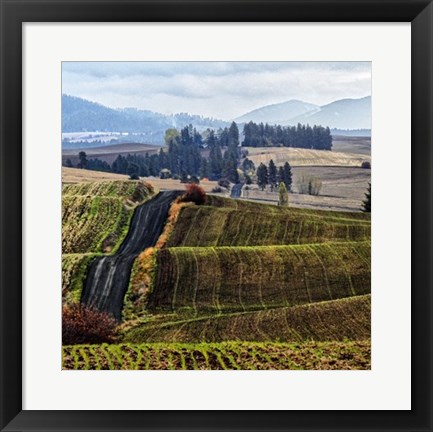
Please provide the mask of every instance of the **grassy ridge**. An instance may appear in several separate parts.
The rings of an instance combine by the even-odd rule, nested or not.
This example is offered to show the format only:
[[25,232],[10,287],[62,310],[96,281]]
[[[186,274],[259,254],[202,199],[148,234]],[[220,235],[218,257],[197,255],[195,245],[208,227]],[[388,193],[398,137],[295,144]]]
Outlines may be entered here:
[[370,238],[371,225],[369,220],[352,218],[351,214],[333,215],[328,215],[329,212],[314,212],[297,209],[284,209],[274,206],[253,205],[240,201],[237,207],[194,206],[183,208],[172,233],[167,243],[168,247],[242,246],[279,245],[311,243],[319,243],[329,241],[347,241],[366,240]]
[[80,345],[63,347],[62,369],[95,370],[152,370],[156,369],[163,370],[266,370],[306,369],[311,370],[334,370],[371,369],[370,360],[371,344],[369,340],[361,341],[328,342],[280,343],[229,342],[216,344],[149,344],[133,345],[129,344],[113,345]]
[[369,213],[355,212],[341,212],[330,210],[321,210],[305,209],[290,207],[280,207],[274,205],[244,200],[236,200],[214,195],[208,195],[206,205],[217,207],[238,209],[239,210],[271,213],[300,214],[316,218],[325,218],[338,219],[371,221],[371,217]]
[[126,236],[130,220],[135,206],[143,202],[152,194],[151,186],[141,182],[123,181],[108,181],[110,182],[85,183],[63,186],[62,205],[62,250],[63,254],[92,252],[101,253],[109,253],[115,251]]
[[306,340],[325,341],[330,340],[341,341],[347,338],[353,340],[362,340],[370,338],[371,326],[371,300],[370,295],[366,295],[299,306],[278,308],[251,312],[224,314],[182,320],[178,317],[166,317],[167,322],[146,323],[130,330],[126,333],[124,340],[131,343],[154,342],[179,342],[186,343],[232,341],[270,341],[301,342]]
[[97,254],[88,253],[90,254],[62,254],[62,299],[67,303],[75,303],[80,301],[81,294],[88,264]]
[[127,233],[134,208],[150,197],[153,192],[152,187],[146,183],[130,181],[106,181],[91,183],[81,183],[70,185],[64,185],[62,191],[62,299],[67,303],[78,302],[80,298],[87,268],[92,258],[99,254],[114,252],[120,245]]
[[203,248],[171,248],[159,250],[156,258],[157,272],[148,305],[149,311],[166,310],[176,311],[184,309],[191,309],[196,312],[211,311],[218,313],[225,311],[242,311],[264,309],[271,307],[290,306],[334,299],[370,293],[370,241],[287,246],[233,247]]

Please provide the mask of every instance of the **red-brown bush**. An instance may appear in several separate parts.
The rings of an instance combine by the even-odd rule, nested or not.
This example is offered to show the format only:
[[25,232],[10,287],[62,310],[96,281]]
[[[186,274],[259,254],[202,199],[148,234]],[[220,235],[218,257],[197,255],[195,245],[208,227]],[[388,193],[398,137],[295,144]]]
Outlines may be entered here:
[[188,184],[185,191],[184,195],[181,196],[179,201],[182,202],[192,202],[198,205],[201,205],[205,203],[207,198],[206,193],[203,188],[199,186],[196,184]]
[[62,345],[89,344],[94,344],[106,342],[113,342],[115,338],[116,332],[117,322],[113,316],[107,313],[101,312],[95,309],[86,307],[82,304],[74,304],[67,306],[63,306],[62,313]]

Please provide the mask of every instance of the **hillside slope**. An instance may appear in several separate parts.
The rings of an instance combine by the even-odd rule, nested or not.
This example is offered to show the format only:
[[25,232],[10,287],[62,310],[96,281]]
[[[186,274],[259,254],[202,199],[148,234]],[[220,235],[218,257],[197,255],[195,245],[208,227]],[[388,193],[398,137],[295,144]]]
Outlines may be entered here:
[[112,253],[119,247],[126,235],[133,212],[136,206],[144,202],[153,195],[153,188],[146,183],[122,180],[120,181],[106,181],[82,183],[63,185],[62,192],[62,297],[64,302],[71,303],[80,301],[88,266],[93,259],[103,253]]
[[186,309],[198,314],[208,310],[215,313],[266,309],[274,307],[299,305],[370,293],[370,242],[346,242],[293,246],[282,246],[173,248],[163,249],[158,252],[156,262],[157,272],[148,305],[150,310],[165,310],[174,311]]
[[153,193],[152,187],[146,183],[125,180],[127,181],[109,181],[64,185],[62,191],[62,250],[63,254],[78,253],[109,253],[116,249],[125,237],[134,208],[148,199]]
[[345,212],[322,211],[294,208],[286,208],[246,201],[236,200],[214,196],[208,196],[208,200],[205,206],[189,206],[182,209],[172,233],[167,242],[168,247],[238,246],[288,245],[293,244],[316,243],[331,241],[345,241],[366,240],[370,238],[370,215],[359,212],[355,213]]
[[176,315],[169,315],[162,321],[150,322],[134,328],[126,333],[124,340],[131,343],[148,342],[178,342],[187,343],[233,341],[273,341],[300,342],[308,340],[324,341],[329,340],[342,340],[346,338],[353,340],[362,340],[370,338],[371,324],[371,295],[362,295],[352,297],[291,307],[284,307],[254,311],[207,315],[182,319]]

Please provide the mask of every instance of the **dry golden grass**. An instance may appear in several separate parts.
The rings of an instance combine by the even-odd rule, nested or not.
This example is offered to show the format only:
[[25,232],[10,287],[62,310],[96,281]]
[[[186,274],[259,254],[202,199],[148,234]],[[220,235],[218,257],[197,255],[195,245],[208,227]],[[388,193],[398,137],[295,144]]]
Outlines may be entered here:
[[97,181],[114,180],[127,180],[129,176],[118,174],[101,172],[97,171],[86,170],[75,168],[62,167],[62,183],[66,184],[70,183],[93,182]]
[[359,167],[363,161],[367,161],[371,162],[371,156],[369,155],[354,153],[347,153],[331,151],[316,150],[284,147],[245,147],[248,152],[248,157],[257,166],[261,163],[268,165],[271,159],[278,165],[282,165],[287,161],[293,166],[334,166]]
[[[87,182],[93,182],[111,180],[127,180],[128,176],[126,175],[79,169],[75,168],[62,167],[62,183],[65,184]],[[161,179],[154,177],[141,177],[141,179],[150,183],[158,190],[185,190],[185,184],[181,183],[180,180],[170,179]],[[202,180],[199,185],[207,192],[211,192],[213,188],[218,186],[217,181]]]

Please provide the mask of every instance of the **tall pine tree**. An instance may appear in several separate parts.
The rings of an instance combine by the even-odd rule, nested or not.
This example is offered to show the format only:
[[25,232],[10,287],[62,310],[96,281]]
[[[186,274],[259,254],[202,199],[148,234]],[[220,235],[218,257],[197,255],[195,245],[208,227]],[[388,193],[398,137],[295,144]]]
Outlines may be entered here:
[[269,163],[268,174],[268,180],[271,187],[271,191],[273,191],[277,186],[277,169],[275,164],[272,159],[271,159]]
[[289,163],[287,162],[286,161],[283,167],[283,176],[280,180],[280,182],[282,181],[285,185],[288,192],[290,192],[292,187],[292,176],[291,167]]
[[264,190],[268,183],[268,170],[266,166],[262,162],[257,169],[257,183],[261,190]]

